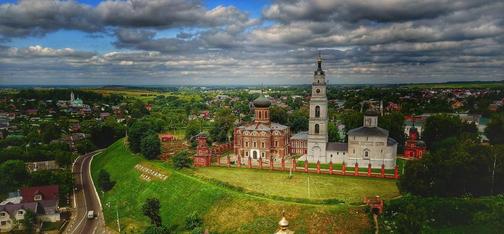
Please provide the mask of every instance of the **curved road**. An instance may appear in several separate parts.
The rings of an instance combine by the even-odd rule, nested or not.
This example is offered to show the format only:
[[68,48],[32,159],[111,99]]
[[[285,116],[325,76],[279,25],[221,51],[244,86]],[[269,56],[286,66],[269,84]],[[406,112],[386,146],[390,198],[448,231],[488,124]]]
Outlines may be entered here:
[[[74,204],[75,208],[72,219],[66,229],[65,233],[77,234],[100,233],[106,233],[101,205],[92,180],[90,171],[91,161],[94,156],[100,153],[103,150],[98,150],[81,156],[76,159],[72,168],[75,179],[75,184],[79,191],[74,191]],[[87,219],[87,212],[90,210],[94,210],[96,217],[93,219]]]

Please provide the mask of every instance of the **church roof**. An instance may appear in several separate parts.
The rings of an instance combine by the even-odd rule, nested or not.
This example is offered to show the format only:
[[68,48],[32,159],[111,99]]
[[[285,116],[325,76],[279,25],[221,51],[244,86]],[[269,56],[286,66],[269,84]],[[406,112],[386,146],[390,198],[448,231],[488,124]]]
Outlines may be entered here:
[[395,139],[388,137],[387,142],[387,146],[391,146],[399,144],[398,143]]
[[261,130],[265,131],[278,130],[283,130],[288,129],[288,127],[284,125],[277,123],[271,123],[271,125],[269,126],[265,124],[259,123],[252,123],[245,125],[238,127],[238,128],[246,130]]
[[308,132],[306,131],[301,131],[303,132],[299,132],[291,137],[290,139],[293,140],[307,140],[308,136]]
[[388,131],[379,127],[365,127],[363,126],[361,127],[349,130],[347,134],[349,136],[373,136],[388,137]]
[[260,96],[256,99],[253,101],[254,107],[267,107],[271,106],[271,101],[268,99],[263,95]]
[[328,142],[326,147],[327,151],[347,151],[348,149],[348,145],[347,143],[335,142]]

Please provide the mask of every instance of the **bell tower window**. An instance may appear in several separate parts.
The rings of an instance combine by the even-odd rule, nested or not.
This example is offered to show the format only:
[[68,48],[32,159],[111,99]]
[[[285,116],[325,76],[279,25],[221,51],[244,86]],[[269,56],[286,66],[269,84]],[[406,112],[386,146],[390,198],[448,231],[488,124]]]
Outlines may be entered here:
[[315,109],[315,117],[318,118],[320,117],[320,106],[316,106]]
[[318,128],[320,128],[319,125],[320,124],[315,124],[315,134],[319,134],[320,129]]

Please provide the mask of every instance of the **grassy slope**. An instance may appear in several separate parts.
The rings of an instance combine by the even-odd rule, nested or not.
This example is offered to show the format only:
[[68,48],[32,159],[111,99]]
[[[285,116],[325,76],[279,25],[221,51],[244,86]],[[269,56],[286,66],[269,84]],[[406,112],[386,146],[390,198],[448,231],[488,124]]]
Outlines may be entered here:
[[[203,217],[205,227],[212,231],[222,233],[270,233],[275,231],[281,212],[285,210],[291,223],[291,228],[298,233],[334,233],[338,232],[353,233],[361,233],[369,229],[369,220],[361,207],[352,207],[348,205],[332,205],[328,206],[312,205],[280,201],[261,197],[253,196],[213,184],[181,172],[172,170],[165,164],[161,162],[147,162],[138,156],[131,154],[120,140],[94,159],[92,165],[92,175],[95,180],[100,169],[106,169],[117,183],[111,191],[101,195],[104,212],[107,223],[112,229],[117,229],[115,207],[117,203],[122,229],[128,231],[141,231],[148,225],[148,219],[141,213],[141,206],[148,197],[158,197],[161,202],[161,213],[164,224],[182,226],[186,216],[195,210]],[[160,168],[164,173],[169,175],[168,180],[146,182],[140,179],[140,175],[133,167],[139,163],[148,166]]]
[[247,169],[239,169],[219,168],[213,167],[211,168],[200,168],[195,172],[197,175],[222,181],[245,189],[249,191],[260,192],[269,195],[298,198],[319,199],[336,199],[352,203],[356,203],[361,202],[364,196],[374,196],[378,194],[384,198],[388,199],[400,195],[395,184],[396,180],[389,180],[373,178],[333,176],[312,174],[300,173],[294,173],[292,178],[288,179],[288,173],[284,172],[273,172],[265,170]]

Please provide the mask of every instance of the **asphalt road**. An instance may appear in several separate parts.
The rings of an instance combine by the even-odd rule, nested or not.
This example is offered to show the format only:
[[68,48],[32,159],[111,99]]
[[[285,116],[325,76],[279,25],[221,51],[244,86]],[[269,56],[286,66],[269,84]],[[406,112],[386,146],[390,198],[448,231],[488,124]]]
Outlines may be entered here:
[[[74,199],[75,211],[73,214],[74,217],[68,226],[65,233],[77,234],[100,233],[106,233],[101,205],[94,186],[93,185],[90,172],[91,160],[94,156],[100,153],[102,151],[95,152],[83,155],[76,159],[72,169],[75,179],[75,184],[79,191],[74,191]],[[87,213],[89,210],[93,210],[97,216],[93,219],[87,219]]]

